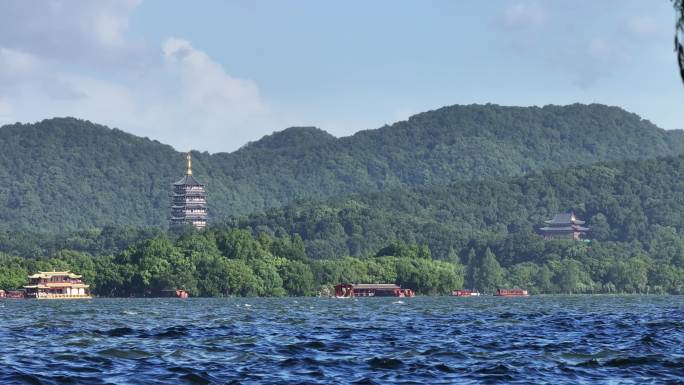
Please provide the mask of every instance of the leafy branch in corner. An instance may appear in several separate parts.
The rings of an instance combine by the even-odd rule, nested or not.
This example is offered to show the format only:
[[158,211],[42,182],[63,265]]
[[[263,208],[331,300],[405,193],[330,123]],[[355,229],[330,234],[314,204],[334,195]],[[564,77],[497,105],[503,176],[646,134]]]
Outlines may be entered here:
[[677,14],[677,18],[675,36],[675,50],[677,53],[678,62],[680,71],[680,75],[684,83],[684,49],[683,42],[680,38],[680,32],[683,38],[684,36],[684,0],[673,0],[674,6],[676,10]]

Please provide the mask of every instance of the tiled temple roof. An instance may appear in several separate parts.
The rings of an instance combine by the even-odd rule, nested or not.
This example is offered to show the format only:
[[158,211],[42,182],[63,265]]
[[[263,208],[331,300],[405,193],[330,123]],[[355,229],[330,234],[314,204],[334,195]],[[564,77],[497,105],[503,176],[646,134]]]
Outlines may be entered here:
[[198,186],[204,186],[204,185],[200,183],[191,175],[185,175],[183,178],[173,184],[177,186],[181,185]]
[[552,220],[550,220],[544,222],[550,225],[568,225],[572,224],[577,225],[581,225],[586,222],[579,220],[575,217],[574,213],[570,213],[566,213],[556,214]]

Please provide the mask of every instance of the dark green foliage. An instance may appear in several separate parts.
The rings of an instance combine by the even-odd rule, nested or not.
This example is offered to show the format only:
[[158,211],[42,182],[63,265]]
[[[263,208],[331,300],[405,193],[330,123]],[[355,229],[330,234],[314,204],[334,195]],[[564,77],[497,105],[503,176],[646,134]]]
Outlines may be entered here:
[[677,17],[675,33],[675,51],[677,54],[677,59],[679,67],[681,79],[684,83],[684,48],[681,35],[684,34],[684,0],[672,0],[674,6],[676,11]]
[[[554,106],[521,108],[492,105],[451,106],[413,116],[407,121],[338,139],[316,128],[291,128],[266,137],[229,154],[193,153],[193,164],[197,177],[208,185],[210,214],[215,222],[226,217],[289,204],[298,199],[321,199],[356,192],[362,193],[391,188],[441,185],[475,178],[520,175],[531,171],[614,160],[645,158],[680,153],[684,146],[684,134],[662,130],[635,115],[615,107],[576,104],[564,107]],[[184,165],[182,156],[169,146],[74,118],[58,118],[31,124],[17,124],[0,127],[0,175],[4,181],[0,186],[0,227],[45,233],[116,226],[167,226],[169,185],[181,177]],[[351,223],[321,223],[317,232],[328,238],[357,231]],[[350,239],[348,244],[336,245],[326,243],[309,246],[320,248],[319,253],[342,253],[346,250],[363,251],[358,239]]]
[[4,254],[0,254],[0,288],[9,289],[17,288],[27,283],[28,279],[27,280],[28,273],[26,269],[26,265],[25,260],[17,257],[12,257]]
[[496,257],[488,247],[482,256],[476,256],[469,261],[468,270],[469,275],[468,280],[471,287],[484,292],[493,292],[503,284],[503,276],[504,272],[496,258]]
[[[1,288],[14,288],[23,284],[31,271],[69,268],[84,275],[96,294],[118,296],[158,295],[163,289],[184,288],[193,295],[212,296],[245,295],[310,295],[318,292],[329,293],[332,285],[344,282],[375,283],[398,283],[424,294],[443,294],[463,286],[489,292],[501,287],[522,287],[534,293],[602,293],[622,292],[645,293],[684,293],[684,242],[682,213],[684,209],[684,156],[649,160],[631,161],[549,172],[496,181],[469,182],[450,186],[391,191],[317,203],[294,205],[241,220],[233,220],[231,226],[216,226],[202,232],[189,231],[169,236],[149,229],[113,228],[48,236],[26,233],[4,234],[5,248],[24,258],[2,255],[0,273]],[[557,212],[571,208],[597,228],[591,232],[592,242],[544,241],[533,230]]]
[[[266,137],[231,154],[194,154],[198,177],[210,185],[214,225],[201,233],[189,228],[166,233],[149,225],[165,225],[168,187],[182,173],[182,158],[170,147],[73,119],[56,119],[35,124],[0,128],[0,162],[5,162],[6,183],[0,187],[0,202],[5,202],[0,239],[0,288],[11,289],[25,284],[27,275],[39,270],[70,269],[83,275],[95,294],[106,296],[155,296],[171,289],[184,288],[193,296],[270,296],[326,294],[337,283],[396,283],[422,294],[444,294],[464,286],[490,293],[501,287],[520,287],[535,293],[684,293],[684,156],[645,159],[680,152],[684,145],[682,132],[666,132],[620,109],[596,105],[534,108],[512,108],[489,105],[450,107],[412,117],[409,121],[339,139],[312,128],[294,128]],[[590,224],[592,242],[543,241],[534,231],[557,212],[572,210]],[[614,162],[588,165],[599,160]]]
[[457,288],[463,287],[463,271],[462,266],[442,261],[419,258],[402,257],[398,259],[396,264],[397,282],[404,287],[412,289],[423,294],[446,294]]
[[[333,285],[345,282],[398,283],[424,294],[445,294],[462,284],[462,268],[457,264],[428,259],[425,254],[425,247],[412,245],[411,250],[422,250],[422,256],[413,252],[406,255],[365,258],[346,258],[339,261],[325,260],[309,261],[296,237],[271,238],[263,233],[254,239],[247,231],[237,229],[215,230],[182,234],[174,240],[165,235],[159,235],[136,242],[114,256],[104,255],[93,256],[87,252],[66,250],[37,258],[21,258],[0,254],[0,289],[16,289],[26,284],[28,273],[55,270],[71,270],[83,275],[84,280],[90,284],[94,294],[105,296],[157,296],[179,288],[187,290],[191,296],[304,296],[330,292]],[[274,252],[265,249],[264,245],[282,245],[273,248]]]
[[163,234],[162,229],[151,227],[121,227],[105,226],[105,228],[85,231],[45,234],[22,230],[0,232],[0,252],[16,255],[33,257],[51,255],[64,249],[83,251],[94,255],[111,254],[117,253],[125,249],[129,246],[141,240],[153,238]]
[[[684,155],[650,160],[629,161],[546,172],[508,179],[460,183],[449,186],[413,189],[400,189],[329,200],[321,203],[311,202],[271,210],[263,214],[257,214],[235,221],[240,227],[277,234],[300,234],[311,258],[335,258],[347,255],[368,255],[380,249],[379,255],[418,255],[416,244],[428,245],[434,259],[448,259],[451,252],[476,246],[480,247],[490,236],[507,237],[505,243],[493,251],[504,267],[528,261],[544,259],[544,242],[534,232],[556,213],[573,210],[595,228],[589,235],[593,240],[667,244],[667,248],[658,252],[667,254],[668,260],[681,258],[681,235],[684,229]],[[327,229],[340,227],[345,230],[332,233]],[[384,246],[393,239],[401,240]],[[460,259],[465,265],[468,259]]]
[[288,261],[281,266],[281,273],[284,289],[289,293],[296,296],[306,296],[312,294],[315,284],[313,274],[309,266],[301,261]]
[[[454,250],[448,261],[432,259],[428,248],[424,245],[392,241],[373,256],[347,257],[336,259],[313,259],[297,256],[293,259],[270,251],[263,246],[291,242],[291,237],[274,239],[262,233],[257,238],[240,229],[211,229],[200,233],[194,232],[174,239],[162,235],[136,242],[114,256],[102,255],[93,256],[87,252],[66,250],[37,258],[22,258],[0,254],[0,289],[14,289],[26,284],[27,274],[42,271],[69,269],[83,275],[95,294],[105,296],[155,296],[177,288],[184,288],[193,296],[296,296],[332,293],[332,285],[340,283],[395,283],[423,294],[445,294],[462,287],[473,288],[489,294],[502,287],[528,288],[532,293],[684,293],[684,239],[670,228],[660,228],[657,236],[647,245],[637,242],[592,242],[556,241],[539,243],[538,239],[517,234],[485,236],[473,239],[469,246],[461,250],[460,255]],[[454,260],[461,258],[466,266]]]

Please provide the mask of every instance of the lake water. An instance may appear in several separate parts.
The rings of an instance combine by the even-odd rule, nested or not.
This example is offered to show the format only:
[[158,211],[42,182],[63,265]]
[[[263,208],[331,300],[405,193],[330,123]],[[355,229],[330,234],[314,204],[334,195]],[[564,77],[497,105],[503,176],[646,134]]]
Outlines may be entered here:
[[102,384],[308,383],[315,384],[346,383],[368,384],[509,383],[595,384],[600,383],[682,383],[684,379],[684,296],[534,296],[526,298],[466,298],[444,297],[338,299],[305,298],[265,299],[106,299],[59,301],[7,300],[0,302],[0,384]]

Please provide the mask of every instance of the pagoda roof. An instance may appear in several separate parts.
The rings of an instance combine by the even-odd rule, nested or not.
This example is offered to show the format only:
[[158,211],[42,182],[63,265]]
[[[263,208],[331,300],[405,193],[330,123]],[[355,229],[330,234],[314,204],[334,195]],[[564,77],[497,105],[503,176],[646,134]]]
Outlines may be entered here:
[[30,279],[47,278],[45,279],[50,278],[54,276],[68,276],[68,277],[73,279],[77,279],[83,277],[80,275],[74,274],[69,271],[54,271],[52,272],[40,272],[29,276]]
[[182,214],[178,217],[178,213],[172,213],[172,215],[167,219],[171,219],[180,220],[194,218],[201,219],[205,219],[209,216],[205,213],[199,214],[188,214],[186,215]]
[[79,288],[89,288],[89,285],[81,283],[56,282],[58,283],[37,284],[31,285],[26,285],[22,288],[29,289],[35,288],[38,289],[62,288],[64,287]]
[[576,225],[572,225],[574,226],[565,226],[561,227],[557,226],[553,227],[543,227],[538,230],[544,231],[557,232],[582,232],[589,231],[589,228]]
[[189,191],[181,193],[177,192],[170,194],[171,197],[206,197],[207,195],[206,191],[202,191],[197,190],[193,191]]
[[553,219],[544,222],[551,225],[561,225],[568,224],[581,225],[585,223],[585,221],[578,220],[575,216],[571,211],[570,213],[566,213],[556,214]]
[[173,184],[177,186],[180,185],[200,186],[204,186],[204,185],[197,181],[192,175],[188,175],[186,174],[183,178]]
[[400,289],[400,286],[395,284],[352,284],[353,288],[358,289],[381,289],[379,290],[388,289]]
[[175,195],[170,198],[172,198],[171,200],[175,202],[195,201],[200,200],[206,200],[207,196],[208,195],[191,194],[193,195]]

